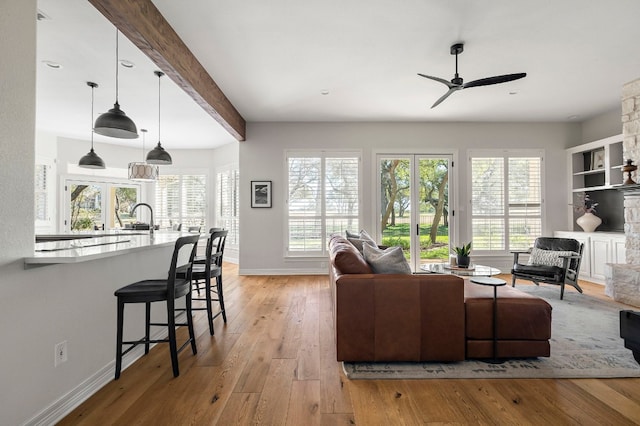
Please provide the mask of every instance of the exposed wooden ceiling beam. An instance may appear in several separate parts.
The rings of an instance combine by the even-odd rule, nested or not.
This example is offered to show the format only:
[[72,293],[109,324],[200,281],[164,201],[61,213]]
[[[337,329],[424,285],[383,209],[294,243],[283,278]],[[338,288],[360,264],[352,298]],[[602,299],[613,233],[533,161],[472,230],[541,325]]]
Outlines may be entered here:
[[212,78],[150,0],[87,0],[96,8],[159,67],[167,75],[186,92],[236,139],[240,141],[246,140],[246,124],[244,119],[231,103]]

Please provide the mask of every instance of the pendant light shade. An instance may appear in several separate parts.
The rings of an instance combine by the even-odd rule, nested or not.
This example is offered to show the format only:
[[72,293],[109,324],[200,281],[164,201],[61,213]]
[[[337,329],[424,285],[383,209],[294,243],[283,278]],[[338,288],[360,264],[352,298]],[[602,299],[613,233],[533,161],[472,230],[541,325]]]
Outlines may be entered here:
[[144,162],[144,158],[146,129],[139,129],[143,134],[143,147],[142,151],[143,161],[141,162],[133,162],[129,163],[128,168],[128,175],[130,180],[139,181],[153,181],[157,179],[159,173],[158,167]]
[[92,93],[91,110],[91,124],[92,128],[91,135],[91,148],[89,152],[79,160],[79,167],[95,169],[104,169],[105,165],[104,161],[94,152],[93,143],[93,116],[94,94],[94,89],[99,86],[93,82],[87,82],[87,84],[91,89]]
[[148,153],[146,159],[147,163],[152,164],[167,165],[172,164],[172,159],[168,152],[161,146],[160,137],[160,79],[165,74],[160,71],[155,71],[154,73],[158,78],[158,143],[156,147]]
[[99,116],[94,125],[94,131],[99,134],[106,136],[125,139],[134,139],[138,137],[137,129],[135,124],[130,118],[126,116],[125,112],[121,110],[118,100],[118,35],[119,31],[116,28],[116,99],[113,108]]
[[116,101],[113,108],[99,116],[95,123],[95,132],[102,135],[112,137],[124,139],[134,139],[138,137],[136,125],[120,108],[119,103]]

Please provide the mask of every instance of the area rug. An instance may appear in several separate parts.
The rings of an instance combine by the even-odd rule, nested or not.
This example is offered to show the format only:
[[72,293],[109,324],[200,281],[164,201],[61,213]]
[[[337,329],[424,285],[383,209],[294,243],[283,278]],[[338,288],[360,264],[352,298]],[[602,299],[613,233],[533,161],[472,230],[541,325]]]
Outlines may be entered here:
[[634,360],[632,352],[624,347],[624,342],[619,336],[619,311],[633,308],[609,300],[602,300],[579,293],[570,287],[565,290],[564,300],[559,299],[560,287],[547,285],[519,285],[518,289],[547,300],[553,306],[552,319],[551,357],[547,358],[539,358],[508,360],[501,364],[493,364],[473,360],[451,363],[343,363],[345,374],[350,379],[417,379],[474,378],[595,378],[640,377],[640,365]]

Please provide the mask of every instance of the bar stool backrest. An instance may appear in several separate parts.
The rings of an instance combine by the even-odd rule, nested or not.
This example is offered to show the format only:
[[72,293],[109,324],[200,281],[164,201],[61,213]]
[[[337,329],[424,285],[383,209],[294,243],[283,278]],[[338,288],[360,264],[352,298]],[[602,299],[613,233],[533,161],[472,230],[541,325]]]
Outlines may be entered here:
[[[178,298],[183,296],[189,292],[193,261],[195,257],[198,243],[200,237],[199,234],[180,237],[176,240],[172,257],[170,268],[168,273],[167,288],[167,294],[169,295],[174,294],[174,298]],[[191,245],[188,260],[185,264],[178,265],[182,247]],[[185,279],[177,279],[176,274],[178,269],[187,271]]]

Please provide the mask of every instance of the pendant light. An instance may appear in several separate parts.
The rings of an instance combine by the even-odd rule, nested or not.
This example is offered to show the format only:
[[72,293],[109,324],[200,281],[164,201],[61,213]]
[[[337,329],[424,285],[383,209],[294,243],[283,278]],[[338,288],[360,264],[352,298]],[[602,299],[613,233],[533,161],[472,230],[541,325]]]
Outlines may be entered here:
[[94,133],[93,126],[93,119],[94,113],[93,109],[94,101],[94,89],[99,85],[93,82],[87,82],[87,84],[91,89],[92,94],[91,109],[91,121],[90,123],[92,131],[91,132],[91,150],[84,156],[80,159],[78,163],[79,167],[95,169],[104,169],[105,165],[104,161],[94,152],[93,143],[93,137]]
[[158,143],[156,147],[148,153],[146,159],[148,164],[156,164],[167,165],[172,164],[172,159],[168,152],[161,146],[160,139],[160,80],[164,73],[160,71],[155,71],[154,73],[158,78]]
[[147,129],[139,129],[142,133],[143,137],[142,154],[142,162],[133,162],[129,163],[128,168],[128,175],[130,180],[139,181],[153,181],[157,179],[159,170],[158,166],[156,166],[149,164],[144,161],[146,135]]
[[118,36],[119,32],[116,27],[116,100],[113,108],[99,116],[94,125],[94,131],[99,134],[106,136],[125,139],[134,139],[138,137],[137,129],[135,124],[120,108],[118,100]]

